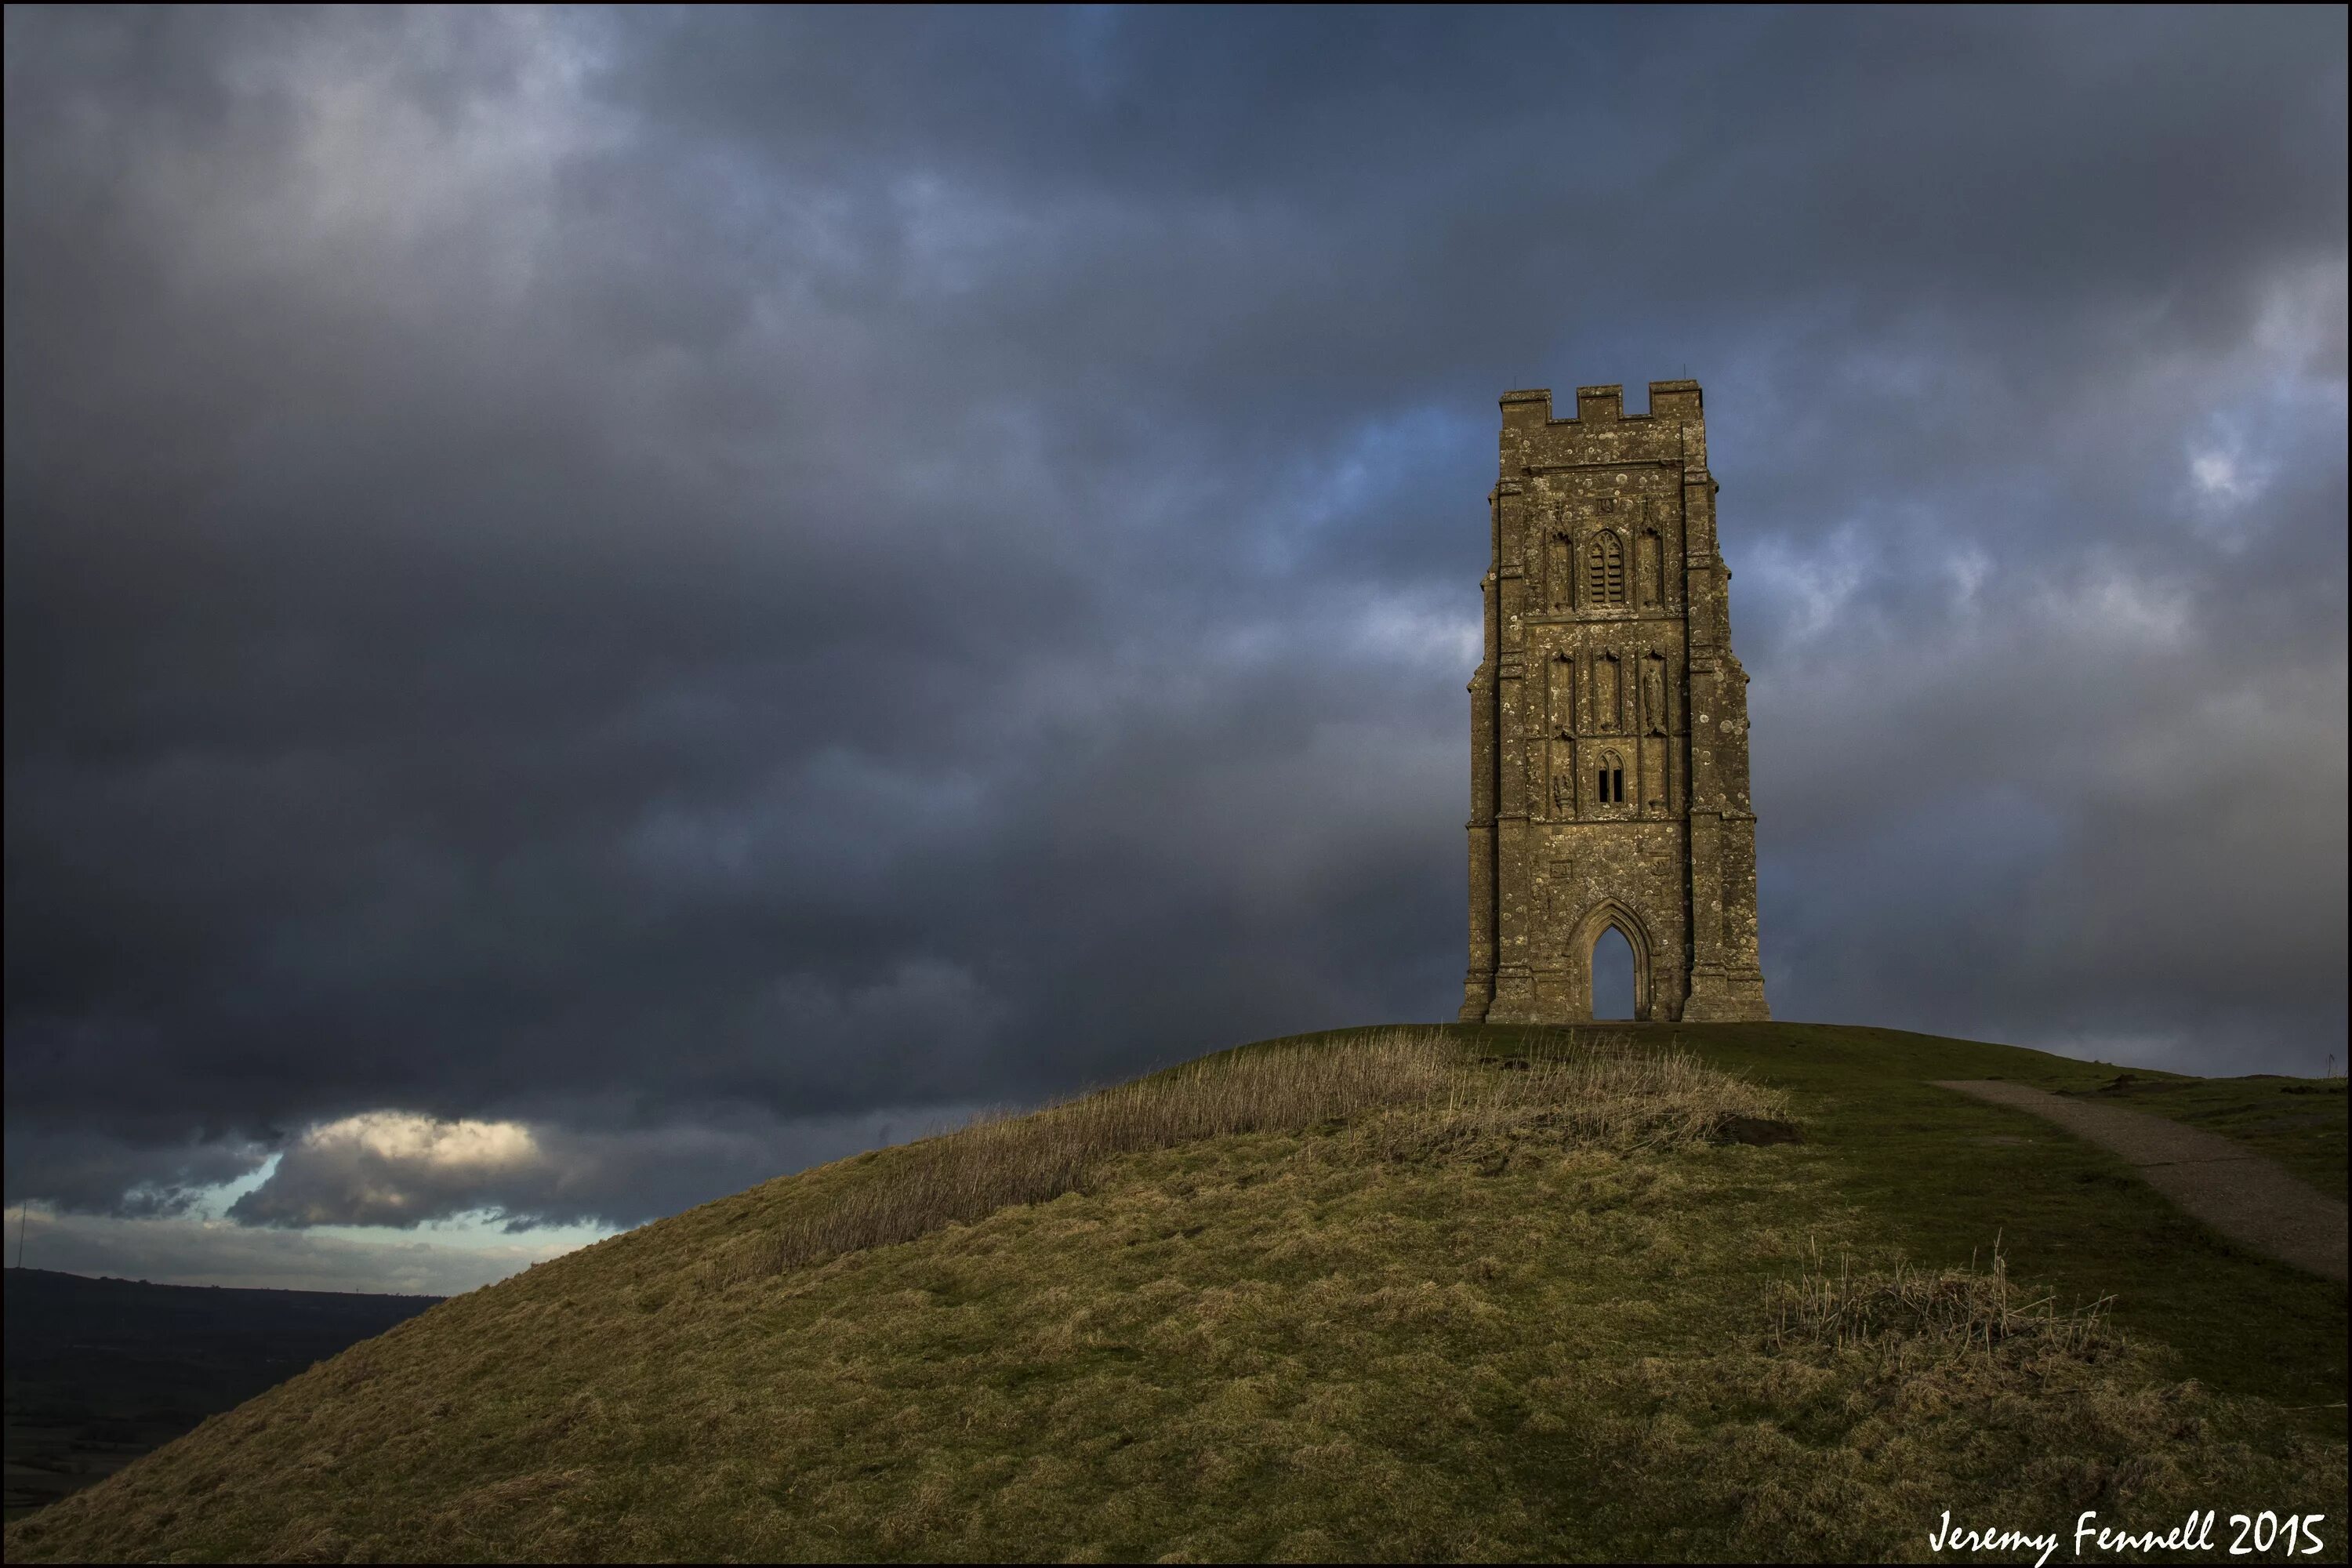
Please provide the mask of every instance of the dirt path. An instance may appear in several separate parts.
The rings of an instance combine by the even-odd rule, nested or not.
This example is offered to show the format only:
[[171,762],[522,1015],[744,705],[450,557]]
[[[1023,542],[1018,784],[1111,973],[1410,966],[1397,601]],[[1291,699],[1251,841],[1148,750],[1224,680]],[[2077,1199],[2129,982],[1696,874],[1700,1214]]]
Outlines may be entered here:
[[2226,1138],[2156,1116],[2100,1105],[2002,1080],[1949,1080],[1936,1085],[2040,1116],[2126,1159],[2147,1181],[2184,1210],[2231,1239],[2338,1282],[2347,1280],[2347,1206],[2300,1182],[2276,1163]]

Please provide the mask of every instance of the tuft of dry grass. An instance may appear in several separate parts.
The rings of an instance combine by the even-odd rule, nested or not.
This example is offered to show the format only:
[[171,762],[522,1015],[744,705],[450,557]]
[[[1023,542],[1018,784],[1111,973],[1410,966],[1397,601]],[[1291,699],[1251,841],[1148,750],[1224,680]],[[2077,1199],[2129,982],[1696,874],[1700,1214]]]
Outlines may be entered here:
[[1788,1114],[1786,1095],[1710,1068],[1685,1050],[1646,1048],[1626,1034],[1578,1036],[1563,1054],[1531,1058],[1472,1058],[1471,1066],[1432,1062],[1428,1092],[1358,1123],[1355,1139],[1388,1159],[1463,1159],[1495,1169],[1522,1149],[1570,1145],[1624,1152],[1645,1149],[1662,1150],[1713,1141],[1733,1121],[1782,1121]]
[[2117,1342],[2104,1323],[2112,1297],[2062,1313],[2050,1294],[2029,1297],[2013,1286],[1997,1239],[1989,1268],[1917,1269],[1898,1262],[1886,1270],[1855,1270],[1845,1258],[1832,1275],[1816,1257],[1800,1279],[1783,1284],[1773,1303],[1774,1324],[1767,1340],[1776,1351],[1805,1346],[1843,1351],[1899,1342],[1906,1346],[1958,1353],[2028,1343],[2035,1350],[2089,1358]]
[[1588,1036],[1558,1055],[1500,1059],[1471,1056],[1442,1028],[1392,1027],[1339,1047],[1286,1044],[1212,1057],[1139,1080],[1084,1095],[1026,1115],[1002,1115],[898,1150],[886,1178],[855,1183],[827,1205],[792,1215],[715,1276],[721,1286],[816,1264],[844,1254],[901,1242],[1084,1188],[1108,1160],[1234,1134],[1351,1131],[1346,1152],[1386,1159],[1507,1159],[1514,1144],[1576,1142],[1625,1151],[1704,1142],[1733,1119],[1784,1116],[1785,1096],[1706,1067],[1686,1051],[1643,1049],[1627,1035]]

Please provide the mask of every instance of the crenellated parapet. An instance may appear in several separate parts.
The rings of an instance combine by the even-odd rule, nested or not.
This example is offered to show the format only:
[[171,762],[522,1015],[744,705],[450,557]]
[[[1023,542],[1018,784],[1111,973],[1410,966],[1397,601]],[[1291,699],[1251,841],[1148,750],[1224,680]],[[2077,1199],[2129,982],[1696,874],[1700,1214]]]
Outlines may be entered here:
[[1577,414],[1567,419],[1551,418],[1552,394],[1547,387],[1507,392],[1500,397],[1505,431],[1563,425],[1664,421],[1676,424],[1701,420],[1703,401],[1699,384],[1692,379],[1649,382],[1649,411],[1643,415],[1624,414],[1622,384],[1580,386],[1576,391]]

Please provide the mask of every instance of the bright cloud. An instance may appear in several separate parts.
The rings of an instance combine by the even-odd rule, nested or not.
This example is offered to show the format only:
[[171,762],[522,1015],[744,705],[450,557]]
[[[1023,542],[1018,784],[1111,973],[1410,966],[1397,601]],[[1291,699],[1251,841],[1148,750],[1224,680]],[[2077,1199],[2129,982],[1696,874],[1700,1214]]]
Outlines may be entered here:
[[442,1170],[459,1169],[490,1172],[518,1168],[545,1158],[530,1131],[519,1123],[435,1119],[413,1113],[377,1111],[349,1117],[311,1129],[291,1152],[294,1158],[330,1153],[341,1150],[393,1163]]

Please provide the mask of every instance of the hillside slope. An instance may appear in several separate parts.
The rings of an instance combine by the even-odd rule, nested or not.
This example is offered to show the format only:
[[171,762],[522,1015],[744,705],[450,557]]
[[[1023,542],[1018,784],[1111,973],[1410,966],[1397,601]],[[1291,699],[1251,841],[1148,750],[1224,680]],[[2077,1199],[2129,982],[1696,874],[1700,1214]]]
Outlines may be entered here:
[[[648,1226],[445,1304],[299,1377],[7,1532],[10,1561],[85,1558],[1919,1558],[1945,1510],[1958,1522],[2064,1531],[2084,1508],[2117,1527],[2168,1529],[2192,1507],[2328,1514],[2322,1560],[2343,1560],[2345,1289],[2239,1251],[2168,1208],[2115,1161],[2030,1119],[1929,1088],[1929,1078],[2000,1077],[2091,1092],[2116,1070],[2005,1047],[1867,1030],[1773,1025],[1591,1031],[1347,1031],[1245,1048],[1033,1118],[844,1161]],[[2242,1120],[2285,1084],[2234,1080]],[[2338,1184],[2344,1099],[2318,1093],[2291,1108],[2333,1107]]]

